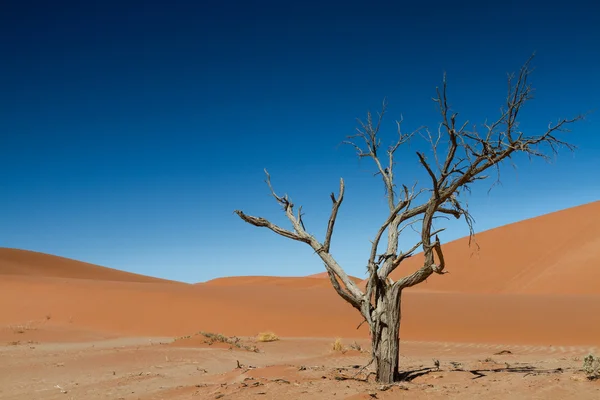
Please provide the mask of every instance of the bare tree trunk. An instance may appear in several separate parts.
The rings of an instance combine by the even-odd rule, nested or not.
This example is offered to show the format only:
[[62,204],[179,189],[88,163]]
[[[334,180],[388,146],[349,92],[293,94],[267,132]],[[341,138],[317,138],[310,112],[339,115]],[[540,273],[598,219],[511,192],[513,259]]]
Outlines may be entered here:
[[401,291],[397,287],[393,287],[378,300],[382,311],[371,333],[372,351],[376,368],[376,380],[381,383],[388,384],[398,381],[399,377],[399,334],[401,311]]

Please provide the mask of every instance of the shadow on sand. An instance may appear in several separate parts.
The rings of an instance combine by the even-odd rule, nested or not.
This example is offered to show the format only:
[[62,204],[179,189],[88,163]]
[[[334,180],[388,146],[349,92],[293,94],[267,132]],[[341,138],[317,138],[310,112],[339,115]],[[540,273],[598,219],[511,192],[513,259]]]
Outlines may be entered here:
[[[509,366],[496,368],[480,369],[465,369],[461,368],[443,369],[435,367],[427,367],[401,371],[398,374],[398,383],[405,382],[410,382],[419,377],[435,372],[465,372],[474,375],[471,379],[478,379],[493,373],[521,373],[525,376],[531,375],[548,374],[554,374],[566,372],[563,368],[547,369],[537,368],[530,365],[522,366]],[[370,377],[376,374],[372,371],[368,372],[365,377],[359,377],[362,370],[352,376],[336,376],[335,380],[346,380],[350,379],[364,382],[368,382]],[[347,368],[338,368],[339,373]],[[359,366],[353,366],[350,368],[356,368]]]

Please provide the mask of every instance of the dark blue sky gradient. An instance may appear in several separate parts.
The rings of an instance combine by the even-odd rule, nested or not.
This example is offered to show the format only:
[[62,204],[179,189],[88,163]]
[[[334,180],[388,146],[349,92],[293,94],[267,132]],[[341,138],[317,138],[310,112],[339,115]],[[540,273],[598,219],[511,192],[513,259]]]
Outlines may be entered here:
[[[535,51],[533,82],[537,97],[524,110],[522,126],[530,131],[544,129],[549,121],[599,108],[600,29],[596,20],[600,10],[593,2],[568,1],[554,6],[533,2],[258,2],[164,1],[41,2],[5,1],[0,7],[0,120],[1,148],[0,246],[37,250],[140,273],[193,282],[226,275],[303,275],[324,270],[309,247],[244,224],[233,213],[234,208],[287,223],[264,184],[263,167],[270,169],[275,187],[305,207],[307,228],[322,239],[330,207],[328,196],[343,175],[347,183],[346,199],[339,216],[332,252],[351,274],[363,276],[370,242],[386,214],[383,190],[368,161],[357,161],[352,149],[338,145],[368,110],[376,111],[385,97],[390,101],[385,138],[393,140],[396,119],[403,115],[406,131],[425,124],[436,130],[439,119],[431,98],[447,71],[451,101],[460,116],[478,124],[497,115],[506,91],[506,73],[514,71]],[[488,181],[469,198],[478,231],[564,208],[600,199],[600,138],[597,112],[575,127],[570,140],[580,147],[574,155],[564,151],[554,164],[517,159],[517,172],[509,165],[503,170],[502,183],[487,195]],[[407,184],[424,178],[412,147],[402,151],[397,177]],[[450,241],[468,232],[462,224],[451,224],[441,239]],[[403,247],[413,240],[408,234]]]

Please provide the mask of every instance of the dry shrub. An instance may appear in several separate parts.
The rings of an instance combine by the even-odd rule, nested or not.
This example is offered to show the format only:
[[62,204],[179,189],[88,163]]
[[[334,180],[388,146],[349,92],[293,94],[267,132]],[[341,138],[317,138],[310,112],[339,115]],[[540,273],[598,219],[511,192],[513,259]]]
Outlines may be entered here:
[[[195,335],[201,335],[206,338],[205,343],[211,345],[214,343],[224,343],[230,345],[232,349],[234,347],[248,351],[255,352],[259,352],[259,349],[255,346],[244,345],[238,337],[228,337],[219,333],[215,333],[200,331]],[[186,337],[181,338],[185,339]]]
[[280,339],[279,338],[275,333],[271,332],[262,332],[257,335],[256,340],[259,342],[270,342],[277,341]]
[[239,339],[235,337],[234,338],[230,338],[221,334],[217,333],[205,332],[199,332],[199,334],[207,338],[207,341],[204,341],[210,345],[216,342],[221,343],[231,344],[238,343]]
[[587,375],[590,380],[594,380],[600,378],[600,357],[590,354],[584,358],[583,369]]

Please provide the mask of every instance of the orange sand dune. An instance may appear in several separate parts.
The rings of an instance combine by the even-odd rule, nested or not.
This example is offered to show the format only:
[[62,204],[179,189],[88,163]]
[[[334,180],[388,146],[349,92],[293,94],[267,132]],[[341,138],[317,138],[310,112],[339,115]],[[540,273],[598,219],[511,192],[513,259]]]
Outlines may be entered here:
[[[410,290],[454,291],[464,293],[520,293],[543,294],[600,294],[600,201],[507,225],[477,234],[476,241],[480,247],[478,251],[475,246],[469,247],[467,237],[443,245],[448,274],[442,276],[436,275],[431,276],[428,281]],[[391,276],[395,281],[418,268],[424,260],[421,253],[403,263]]]
[[[29,326],[42,331],[46,325],[101,333],[108,336],[184,336],[199,331],[219,332],[227,335],[250,336],[269,329],[283,337],[368,337],[365,326],[355,329],[362,320],[357,312],[337,296],[332,288],[285,287],[270,285],[221,286],[211,285],[184,285],[47,278],[42,279],[17,276],[5,276],[0,281],[0,328],[4,333],[2,340],[27,340],[28,333],[9,333],[14,326]],[[414,291],[403,295],[403,313],[402,338],[408,340],[445,341],[484,343],[575,345],[600,345],[600,325],[593,316],[600,315],[600,296],[503,294],[421,293]]]
[[53,277],[117,281],[140,282],[173,282],[157,278],[131,273],[52,255],[30,251],[7,248],[0,248],[0,275],[23,275],[35,277]]
[[[62,331],[93,333],[103,337],[126,336],[185,336],[201,330],[247,337],[269,329],[283,337],[368,337],[366,326],[356,329],[361,320],[359,313],[339,298],[327,280],[310,277],[285,278],[259,277],[224,278],[197,285],[178,284],[42,254],[0,248],[0,340],[12,341],[43,340],[46,330],[56,333]],[[470,258],[465,239],[445,245],[449,275],[432,277],[418,289],[407,291],[403,297],[402,338],[408,340],[545,345],[600,345],[600,327],[595,316],[600,315],[600,277],[599,273],[600,203],[597,202],[485,232],[477,236],[481,249],[479,257]],[[417,266],[419,255],[409,261],[413,267]]]

